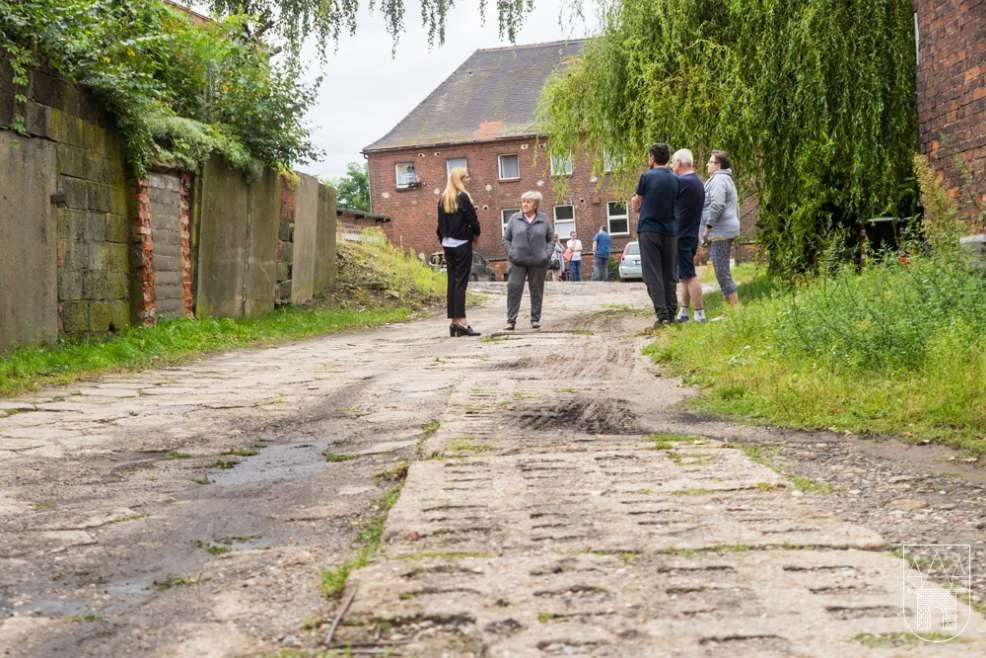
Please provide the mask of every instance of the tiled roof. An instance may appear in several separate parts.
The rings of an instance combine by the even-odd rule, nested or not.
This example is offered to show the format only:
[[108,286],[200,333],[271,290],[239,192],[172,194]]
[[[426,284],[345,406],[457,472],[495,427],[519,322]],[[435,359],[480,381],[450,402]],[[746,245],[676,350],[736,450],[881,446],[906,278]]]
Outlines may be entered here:
[[201,24],[213,22],[211,18],[192,9],[191,8],[180,3],[176,0],[164,0],[165,4],[172,6],[175,9],[187,15],[194,23]]
[[573,62],[587,40],[569,40],[556,42],[477,50],[436,89],[415,108],[383,138],[364,148],[364,152],[433,145],[490,141],[503,138],[532,135],[535,110],[540,92],[550,73],[561,66]]

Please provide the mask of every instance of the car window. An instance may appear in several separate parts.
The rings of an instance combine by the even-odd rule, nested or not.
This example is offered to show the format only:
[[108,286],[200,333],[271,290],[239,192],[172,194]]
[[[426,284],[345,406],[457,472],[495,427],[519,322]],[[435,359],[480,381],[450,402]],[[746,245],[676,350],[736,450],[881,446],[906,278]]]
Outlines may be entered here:
[[625,255],[639,255],[639,243],[635,242],[631,242],[626,245],[624,252]]

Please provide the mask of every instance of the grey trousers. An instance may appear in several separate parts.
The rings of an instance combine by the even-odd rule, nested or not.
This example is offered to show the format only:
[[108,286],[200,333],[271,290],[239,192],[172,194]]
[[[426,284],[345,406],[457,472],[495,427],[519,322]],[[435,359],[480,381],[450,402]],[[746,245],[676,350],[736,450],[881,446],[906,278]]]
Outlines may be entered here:
[[507,296],[507,322],[516,322],[524,287],[524,282],[526,277],[531,299],[531,322],[540,322],[546,271],[547,267],[531,267],[511,263],[508,277]]
[[649,295],[654,307],[657,320],[663,322],[672,322],[677,311],[676,277],[675,272],[677,261],[677,236],[646,232],[638,235],[640,250],[642,273]]
[[730,258],[733,239],[714,240],[710,244],[710,259],[712,263],[716,277],[723,295],[734,293],[737,291],[737,287],[731,276],[730,265]]

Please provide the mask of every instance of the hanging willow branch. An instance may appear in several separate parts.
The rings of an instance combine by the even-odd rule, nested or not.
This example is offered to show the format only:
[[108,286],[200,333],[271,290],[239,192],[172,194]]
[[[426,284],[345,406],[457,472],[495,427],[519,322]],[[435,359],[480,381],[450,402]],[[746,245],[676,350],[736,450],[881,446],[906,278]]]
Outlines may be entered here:
[[[305,38],[312,35],[323,55],[329,42],[337,42],[343,34],[356,35],[360,6],[360,0],[209,0],[210,10],[217,15],[232,15],[249,14],[257,17],[261,25],[266,25],[283,40],[292,52],[298,53]],[[454,0],[421,0],[421,23],[425,29],[429,45],[444,44],[448,12],[455,6]],[[526,16],[533,8],[534,0],[496,0],[499,35],[513,42]],[[399,38],[405,28],[406,0],[368,0],[366,6],[380,10],[395,48]],[[481,18],[485,21],[487,0],[477,0]],[[190,5],[193,0],[180,0]]]
[[915,197],[909,162],[917,146],[912,9],[909,0],[801,0],[729,0],[697,3],[690,0],[621,0],[610,9],[603,36],[588,47],[580,62],[546,87],[538,112],[542,131],[551,136],[551,152],[565,153],[581,142],[598,158],[604,148],[624,163],[623,180],[631,179],[648,143],[665,140],[675,148],[690,147],[700,158],[716,147],[730,151],[740,180],[759,194],[759,235],[775,271],[790,272],[813,268],[831,230],[844,229],[859,243],[864,219],[883,214],[911,215]]

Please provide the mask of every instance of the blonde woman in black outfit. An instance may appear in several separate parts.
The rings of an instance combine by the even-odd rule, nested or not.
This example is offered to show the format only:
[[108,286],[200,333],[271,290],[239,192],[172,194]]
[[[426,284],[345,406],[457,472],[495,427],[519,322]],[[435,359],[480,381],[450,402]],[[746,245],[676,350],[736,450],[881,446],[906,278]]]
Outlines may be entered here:
[[450,173],[446,187],[438,203],[437,235],[444,249],[447,267],[447,309],[450,320],[449,336],[479,336],[481,332],[477,332],[467,323],[465,309],[466,289],[469,281],[472,263],[472,243],[480,234],[480,226],[475,208],[466,187],[469,177],[465,168],[454,168]]

